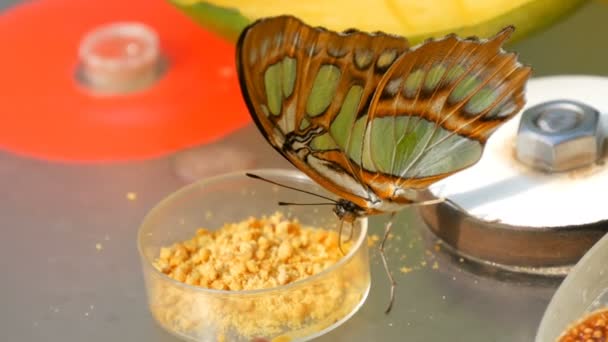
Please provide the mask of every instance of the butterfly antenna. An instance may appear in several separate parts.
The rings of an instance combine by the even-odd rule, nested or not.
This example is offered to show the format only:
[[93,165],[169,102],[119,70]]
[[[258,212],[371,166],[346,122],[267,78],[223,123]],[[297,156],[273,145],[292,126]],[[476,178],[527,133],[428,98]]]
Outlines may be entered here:
[[279,201],[278,204],[280,206],[308,206],[327,205],[335,205],[335,202],[327,203],[326,202],[320,203],[301,203],[285,202]]
[[328,197],[323,196],[315,193],[300,189],[289,186],[275,182],[273,181],[254,174],[248,173],[245,175],[251,178],[252,178],[261,180],[278,186],[305,193],[321,198],[325,199],[332,202],[332,204],[336,204],[338,202]]

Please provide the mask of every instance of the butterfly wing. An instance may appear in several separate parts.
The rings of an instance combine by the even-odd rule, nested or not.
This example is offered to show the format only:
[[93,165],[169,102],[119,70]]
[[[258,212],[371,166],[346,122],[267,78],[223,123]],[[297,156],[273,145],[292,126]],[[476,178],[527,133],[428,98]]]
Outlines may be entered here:
[[518,63],[516,55],[502,50],[501,46],[514,29],[508,26],[492,39],[481,41],[474,38],[460,39],[452,35],[436,41],[428,41],[400,57],[391,67],[378,85],[379,89],[372,100],[362,139],[357,144],[359,164],[363,166],[360,177],[383,200],[407,203],[412,189],[423,189],[432,183],[473,165],[480,159],[486,141],[493,131],[520,111],[524,104],[524,86],[532,70]]
[[251,114],[258,127],[270,144],[298,168],[330,191],[365,208],[375,195],[359,177],[361,168],[347,153],[352,140],[357,140],[361,130],[354,127],[367,112],[374,93],[387,70],[408,48],[408,42],[403,38],[380,33],[369,34],[354,30],[338,33],[311,27],[290,15],[258,20],[243,31],[237,45],[237,64],[242,93]]

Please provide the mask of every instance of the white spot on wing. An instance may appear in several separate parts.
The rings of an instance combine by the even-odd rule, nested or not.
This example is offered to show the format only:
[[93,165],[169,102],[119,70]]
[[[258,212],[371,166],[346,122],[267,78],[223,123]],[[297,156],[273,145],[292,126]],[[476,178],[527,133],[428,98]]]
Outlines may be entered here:
[[286,108],[284,113],[280,121],[279,122],[279,126],[284,133],[287,134],[294,131],[295,129],[295,102],[291,102],[289,106]]
[[370,201],[370,194],[358,181],[348,174],[335,171],[327,166],[325,161],[322,160],[311,155],[308,155],[307,161],[311,167],[324,176],[332,182],[338,185],[342,188],[346,189],[356,196],[363,198]]
[[399,78],[392,79],[387,83],[385,87],[385,91],[388,95],[393,96],[395,96],[401,87],[404,81],[402,77],[397,77]]

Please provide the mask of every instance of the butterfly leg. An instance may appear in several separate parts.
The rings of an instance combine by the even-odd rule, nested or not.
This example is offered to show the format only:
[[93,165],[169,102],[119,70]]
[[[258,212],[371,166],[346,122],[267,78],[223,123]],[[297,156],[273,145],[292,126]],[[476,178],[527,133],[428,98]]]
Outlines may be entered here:
[[[390,295],[389,304],[385,312],[387,314],[390,312],[394,303],[396,286],[397,284],[388,266],[387,259],[385,253],[385,244],[387,240],[391,230],[395,215],[394,211],[390,217],[385,227],[383,238],[380,244],[379,249],[380,254],[383,264],[386,273],[389,279],[391,287],[390,288]],[[418,202],[412,203],[412,205],[420,206],[437,204],[445,201],[444,197],[436,199]]]
[[380,254],[384,267],[386,273],[389,279],[390,283],[390,297],[388,306],[384,313],[388,314],[390,312],[394,303],[395,293],[395,289],[397,284],[390,270],[389,269],[386,257],[384,247],[385,249],[385,244],[390,233],[393,222],[396,213],[392,213],[385,227],[383,238],[380,244],[379,249]]
[[[342,234],[344,222],[343,218],[340,222],[340,224],[338,236],[338,246],[343,256],[344,255],[346,254],[343,249],[342,246]],[[352,231],[352,228],[351,229]]]

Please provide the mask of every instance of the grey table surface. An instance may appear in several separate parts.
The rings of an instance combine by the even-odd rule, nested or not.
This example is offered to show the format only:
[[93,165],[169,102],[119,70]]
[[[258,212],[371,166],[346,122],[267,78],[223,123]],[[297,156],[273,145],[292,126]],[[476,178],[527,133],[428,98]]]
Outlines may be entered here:
[[[148,312],[136,244],[136,231],[147,211],[167,195],[195,179],[242,167],[242,163],[231,164],[216,155],[218,150],[241,154],[251,167],[291,167],[270,149],[254,127],[249,126],[216,143],[150,161],[97,165],[69,165],[25,158],[5,152],[0,152],[0,264],[4,272],[0,279],[0,341],[177,341],[157,326]],[[372,288],[367,302],[353,318],[318,341],[532,341],[541,316],[558,283],[537,278],[524,278],[506,274],[481,271],[467,261],[463,262],[434,248],[434,239],[414,212],[407,211],[400,213],[389,252],[390,263],[399,283],[396,307],[390,315],[384,315],[388,285],[376,252],[372,256]],[[533,65],[536,75],[567,74],[608,75],[608,46],[605,42],[608,34],[608,5],[595,0],[573,16],[547,30],[514,45],[524,62]],[[371,233],[380,234],[385,217],[371,219]],[[3,8],[10,8],[17,1],[0,1]],[[138,194],[135,200],[126,199],[127,192]],[[400,267],[415,268],[409,273],[399,272]]]

